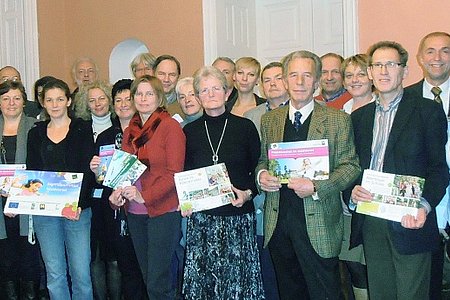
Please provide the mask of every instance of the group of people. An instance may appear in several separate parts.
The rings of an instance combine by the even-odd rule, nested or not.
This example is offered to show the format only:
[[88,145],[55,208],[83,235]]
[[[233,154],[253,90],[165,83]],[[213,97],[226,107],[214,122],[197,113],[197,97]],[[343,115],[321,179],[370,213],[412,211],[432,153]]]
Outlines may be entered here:
[[[448,225],[449,148],[447,141],[450,86],[450,34],[434,31],[421,40],[417,56],[424,73],[424,80],[408,88],[402,86],[408,72],[408,53],[399,43],[388,41],[375,42],[366,53],[344,58],[334,52],[319,56],[307,50],[295,51],[263,68],[254,57],[242,57],[235,62],[228,57],[218,57],[211,66],[200,67],[191,77],[180,79],[181,69],[179,61],[171,55],[140,54],[130,64],[135,79],[121,79],[112,86],[98,78],[98,68],[91,58],[80,58],[73,64],[73,75],[78,87],[72,94],[66,82],[48,75],[35,83],[35,102],[28,101],[17,70],[9,66],[0,69],[0,99],[1,163],[25,163],[29,170],[84,173],[77,213],[72,217],[56,217],[0,214],[0,290],[2,299],[37,299],[43,269],[50,299],[351,299],[441,299],[445,230]],[[356,213],[357,203],[373,201],[372,193],[360,185],[364,169],[425,178],[417,216],[404,215],[400,223]],[[230,204],[204,211],[180,210],[174,180],[174,173],[225,163],[235,197]],[[314,180],[308,175],[292,178],[285,185],[269,172],[268,151],[271,143],[323,139],[328,140],[329,176],[324,180]],[[99,178],[100,148],[106,144],[133,154],[148,168],[134,184],[113,190],[104,186]],[[263,99],[254,92],[260,82]],[[4,192],[2,210],[8,195]]]

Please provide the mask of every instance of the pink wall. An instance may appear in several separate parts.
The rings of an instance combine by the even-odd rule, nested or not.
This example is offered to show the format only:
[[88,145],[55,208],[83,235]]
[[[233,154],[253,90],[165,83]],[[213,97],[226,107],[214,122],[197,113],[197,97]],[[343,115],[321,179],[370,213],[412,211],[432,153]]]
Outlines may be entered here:
[[84,56],[92,57],[98,64],[100,69],[100,79],[107,79],[109,75],[109,57],[112,50],[119,42],[129,38],[135,38],[144,42],[155,56],[163,54],[171,54],[178,58],[182,67],[182,76],[188,76],[203,64],[204,57],[203,50],[203,35],[202,4],[201,0],[152,1],[146,0],[123,1],[119,0],[82,0],[70,1],[38,0],[38,19],[40,64],[41,76],[52,75],[62,78],[73,87],[74,85],[70,71],[72,63],[77,57]]
[[[90,56],[96,60],[100,66],[102,78],[108,78],[108,61],[111,50],[119,41],[133,37],[145,42],[155,55],[166,53],[174,55],[181,61],[183,75],[192,74],[203,62],[203,39],[202,0],[174,0],[170,1],[144,0],[125,1],[117,0],[86,0],[68,1],[38,0],[39,47],[41,75],[54,75],[60,77],[73,84],[70,73],[71,64],[78,56]],[[371,1],[367,0],[357,0],[358,4],[359,17],[359,52],[365,52],[370,45],[381,40],[394,40],[401,43],[410,53],[410,74],[405,83],[413,83],[422,77],[415,56],[420,38],[432,31],[450,31],[450,0],[406,0],[402,1],[384,0]]]
[[365,52],[369,46],[380,40],[393,40],[403,45],[409,53],[409,68],[410,72],[408,77],[405,81],[405,86],[417,81],[422,78],[422,72],[418,65],[416,58],[417,50],[420,39],[428,33],[434,31],[443,31],[450,32],[450,1],[440,0],[406,0],[402,1],[384,0],[370,1],[363,0],[358,1],[359,19],[359,46],[360,52]]

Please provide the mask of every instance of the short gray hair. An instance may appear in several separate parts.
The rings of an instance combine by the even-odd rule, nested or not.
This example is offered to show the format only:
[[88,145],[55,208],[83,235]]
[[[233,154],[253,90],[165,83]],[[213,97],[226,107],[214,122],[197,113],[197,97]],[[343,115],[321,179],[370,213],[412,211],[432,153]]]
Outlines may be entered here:
[[199,87],[200,82],[202,79],[210,77],[218,79],[220,82],[225,91],[228,90],[227,80],[226,79],[222,72],[216,68],[212,66],[204,66],[196,71],[193,76],[194,78],[193,84],[195,93],[198,97],[200,90],[200,85]]
[[315,72],[314,76],[316,80],[320,80],[322,70],[322,66],[321,59],[315,54],[309,51],[305,50],[299,50],[301,51],[296,51],[289,54],[282,58],[281,62],[283,66],[283,75],[286,79],[288,74],[287,75],[289,64],[295,59],[300,58],[309,59],[313,60],[315,68],[314,72]]

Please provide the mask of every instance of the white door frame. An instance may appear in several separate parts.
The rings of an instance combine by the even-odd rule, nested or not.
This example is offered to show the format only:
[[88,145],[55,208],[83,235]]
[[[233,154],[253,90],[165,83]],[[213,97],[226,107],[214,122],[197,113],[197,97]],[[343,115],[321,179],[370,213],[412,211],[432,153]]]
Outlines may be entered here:
[[[25,67],[25,78],[21,78],[25,82],[30,92],[35,82],[40,77],[39,54],[39,37],[38,33],[37,10],[37,0],[24,0],[23,4],[24,12],[23,11],[24,19],[25,51],[27,52]],[[28,95],[29,98],[34,100],[34,94],[30,94],[32,95]]]
[[[217,51],[216,6],[216,0],[202,0],[204,41],[204,61],[205,65],[210,65],[217,56]],[[358,11],[357,4],[358,0],[343,0],[344,42],[344,56],[347,57],[358,53],[359,49],[358,44],[359,44],[358,35]]]

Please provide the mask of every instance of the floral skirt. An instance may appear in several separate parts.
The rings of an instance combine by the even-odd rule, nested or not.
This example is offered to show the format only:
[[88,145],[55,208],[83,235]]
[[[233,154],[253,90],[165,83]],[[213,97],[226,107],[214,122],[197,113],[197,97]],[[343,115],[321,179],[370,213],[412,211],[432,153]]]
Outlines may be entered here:
[[243,299],[247,300],[256,299],[265,299],[262,283],[259,255],[257,247],[255,227],[255,213],[235,216],[217,216],[195,213],[188,219],[187,233],[186,256],[184,275],[183,293],[186,299]]

